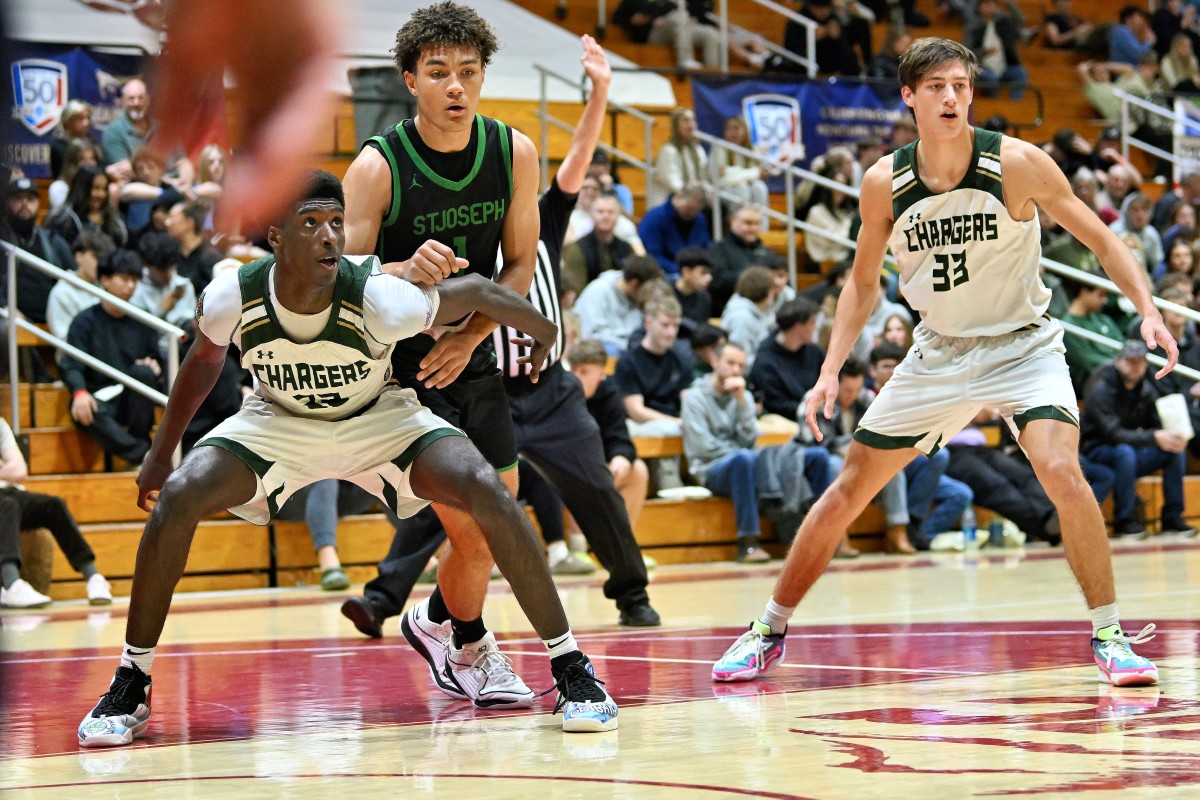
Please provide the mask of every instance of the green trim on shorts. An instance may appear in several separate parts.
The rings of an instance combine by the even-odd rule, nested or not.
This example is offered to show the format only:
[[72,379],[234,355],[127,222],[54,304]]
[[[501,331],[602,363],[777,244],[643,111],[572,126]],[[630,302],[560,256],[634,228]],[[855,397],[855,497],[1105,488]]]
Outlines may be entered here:
[[280,485],[275,491],[267,495],[266,500],[269,513],[272,519],[276,518],[278,516],[279,510],[278,498],[285,488],[285,485]]
[[859,427],[853,434],[853,438],[865,445],[882,450],[894,450],[910,448],[914,448],[928,433],[912,436],[893,436],[882,434]]
[[382,489],[385,502],[393,513],[398,513],[398,494],[396,490],[388,480],[383,475],[379,475],[382,483]]
[[498,473],[503,473],[511,470],[517,468],[519,464],[519,460],[509,465],[502,468],[497,468],[496,471]]
[[422,451],[435,441],[450,436],[466,437],[461,431],[451,428],[440,428],[425,432],[407,448],[402,454],[391,462],[402,471],[407,470]]
[[1019,431],[1023,431],[1026,425],[1032,420],[1047,419],[1065,422],[1079,428],[1079,421],[1065,409],[1060,406],[1046,406],[1036,407],[1013,417],[1013,420]]
[[244,462],[261,480],[276,462],[266,460],[240,443],[224,437],[213,437],[203,439],[197,443],[195,447],[206,446],[213,446],[227,450]]

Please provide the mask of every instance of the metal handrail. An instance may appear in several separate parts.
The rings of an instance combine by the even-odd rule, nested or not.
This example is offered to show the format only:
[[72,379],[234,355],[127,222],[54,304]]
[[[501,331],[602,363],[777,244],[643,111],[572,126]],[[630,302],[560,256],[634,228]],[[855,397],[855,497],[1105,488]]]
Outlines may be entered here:
[[[1066,321],[1060,320],[1060,324],[1067,333],[1080,337],[1114,350],[1121,350],[1124,342],[1109,338]],[[1196,381],[1200,381],[1200,372],[1182,364],[1177,364],[1172,371]],[[1162,367],[1166,364],[1166,359],[1149,352],[1145,357],[1149,363]]]
[[[550,186],[549,168],[548,127],[553,126],[573,135],[577,125],[552,116],[549,111],[548,79],[553,78],[586,95],[588,85],[583,81],[576,81],[540,64],[534,64],[535,69],[539,72],[540,95],[538,116],[542,123],[540,141],[541,182],[543,186]],[[646,180],[651,181],[654,170],[653,135],[652,130],[657,121],[654,117],[628,105],[609,99],[606,103],[606,113],[626,114],[642,122],[643,126],[645,156],[643,160],[614,146],[598,141],[596,147],[623,162],[643,170],[646,174]]]
[[134,320],[166,335],[168,341],[166,375],[168,392],[172,386],[179,367],[178,345],[184,331],[80,278],[73,273],[62,269],[6,241],[0,241],[0,247],[6,253],[8,289],[8,307],[0,309],[0,319],[6,320],[10,386],[11,426],[16,434],[20,429],[16,329],[23,330],[60,349],[85,364],[160,405],[166,405],[167,396],[153,388],[132,378],[53,335],[20,318],[17,308],[17,291],[16,272],[17,262],[64,281],[116,307]]
[[[777,50],[773,47],[769,49],[788,59],[805,67],[810,78],[817,74],[817,65],[815,59],[815,31],[818,26],[817,22],[771,0],[752,0],[750,1],[803,26],[806,34],[806,56],[791,53],[783,48]],[[721,43],[720,68],[722,72],[729,72],[729,59],[728,34],[730,26],[728,18],[728,0],[719,0],[717,12]]]
[[[1171,120],[1174,125],[1200,126],[1200,121],[1179,112],[1151,102],[1116,88],[1113,95],[1121,101],[1120,125],[1121,135],[1121,153],[1123,158],[1128,159],[1131,145],[1142,151],[1171,163],[1176,172],[1180,166],[1180,161],[1175,155],[1143,140],[1137,138],[1130,134],[1131,124],[1129,112],[1130,106],[1140,108],[1150,113]],[[1175,179],[1181,177],[1176,173]]]

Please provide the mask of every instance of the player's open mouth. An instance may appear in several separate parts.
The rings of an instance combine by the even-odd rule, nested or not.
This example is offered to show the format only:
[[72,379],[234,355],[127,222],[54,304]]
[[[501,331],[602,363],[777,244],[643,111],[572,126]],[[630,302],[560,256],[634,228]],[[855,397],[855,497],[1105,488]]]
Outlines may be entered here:
[[947,111],[940,116],[944,119],[956,119],[958,115],[955,112]]
[[338,261],[335,257],[330,256],[318,260],[325,267],[331,269],[337,267]]

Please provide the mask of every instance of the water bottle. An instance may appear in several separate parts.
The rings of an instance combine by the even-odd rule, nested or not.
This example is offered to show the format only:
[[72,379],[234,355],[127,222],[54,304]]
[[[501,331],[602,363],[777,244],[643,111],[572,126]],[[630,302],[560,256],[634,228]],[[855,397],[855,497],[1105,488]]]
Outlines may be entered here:
[[961,519],[963,534],[964,550],[971,551],[978,549],[977,528],[977,523],[972,503],[968,502],[965,506]]

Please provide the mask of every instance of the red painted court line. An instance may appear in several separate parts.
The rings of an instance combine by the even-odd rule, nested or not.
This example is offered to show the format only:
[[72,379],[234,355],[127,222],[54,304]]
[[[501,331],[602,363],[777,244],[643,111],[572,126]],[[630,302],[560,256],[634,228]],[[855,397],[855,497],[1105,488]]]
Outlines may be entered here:
[[[621,785],[676,789],[765,798],[773,800],[811,800],[805,796],[740,788],[671,782],[628,779],[573,776],[504,775],[401,772],[397,773],[334,773],[337,778],[441,778],[471,780],[526,780]],[[12,788],[7,791],[67,788],[85,786],[112,786],[264,779],[272,780],[327,779],[332,776],[328,774],[291,774],[272,773],[268,775],[198,776],[179,778],[152,778],[104,781],[89,781],[48,784],[34,784]]]

